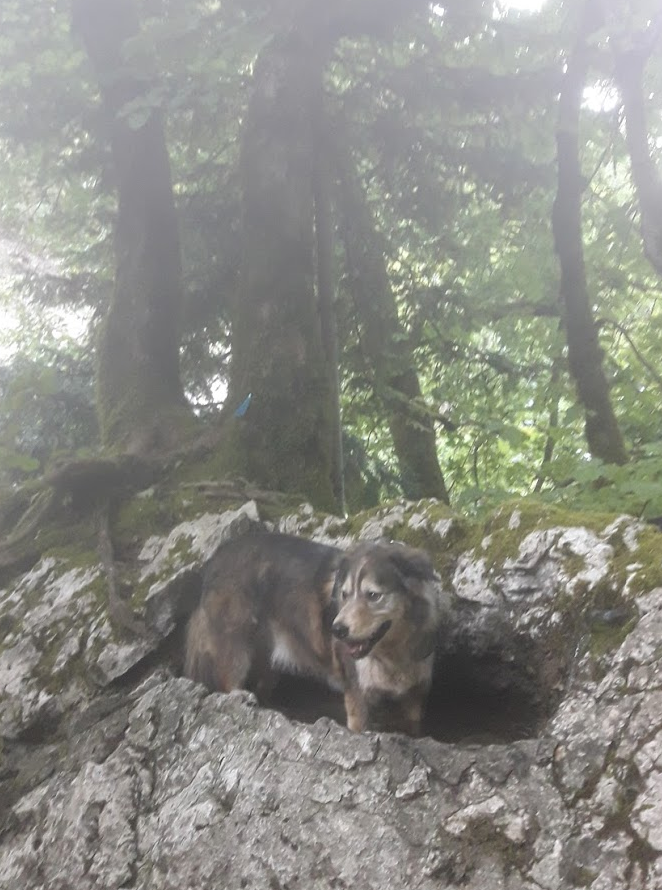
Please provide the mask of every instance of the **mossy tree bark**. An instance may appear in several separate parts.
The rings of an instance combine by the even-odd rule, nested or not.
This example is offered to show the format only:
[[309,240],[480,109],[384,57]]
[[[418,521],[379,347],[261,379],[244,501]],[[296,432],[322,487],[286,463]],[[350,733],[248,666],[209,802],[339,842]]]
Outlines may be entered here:
[[232,362],[229,403],[236,408],[251,394],[251,403],[244,416],[230,418],[232,429],[225,443],[227,468],[273,488],[302,492],[320,507],[341,507],[338,401],[336,394],[332,327],[329,323],[329,286],[324,226],[325,200],[321,171],[316,162],[316,120],[321,100],[320,86],[325,64],[338,40],[346,35],[387,35],[399,18],[428,7],[424,0],[339,0],[325,5],[312,0],[291,7],[292,20],[265,46],[255,67],[253,92],[245,120],[241,157],[243,193],[243,252],[239,297],[232,314]]
[[251,404],[243,417],[230,419],[235,426],[230,443],[232,469],[261,484],[285,491],[301,491],[321,507],[334,507],[332,480],[333,399],[328,365],[323,347],[320,315],[315,292],[315,247],[313,175],[314,113],[323,62],[314,46],[293,30],[273,38],[263,50],[255,68],[253,93],[248,109],[243,138],[241,160],[243,192],[243,253],[239,297],[232,319],[232,359],[230,403],[237,405],[252,393]]
[[586,0],[580,34],[568,58],[559,101],[559,115],[556,137],[557,144],[558,184],[552,215],[554,242],[561,269],[560,293],[564,308],[569,367],[575,381],[579,398],[585,410],[585,434],[590,454],[608,463],[624,463],[628,457],[610,398],[609,387],[602,364],[602,353],[593,316],[584,263],[581,211],[583,181],[580,159],[579,136],[580,112],[589,61],[588,37],[600,24],[601,7],[598,0]]
[[116,272],[114,291],[98,344],[97,401],[104,444],[138,453],[171,446],[193,418],[184,398],[179,369],[179,325],[182,297],[182,280],[179,237],[162,116],[149,61],[130,54],[128,42],[140,32],[134,0],[75,0],[73,12],[74,29],[81,34],[99,81],[105,119],[108,127],[118,195],[118,213],[115,232]]
[[412,498],[435,497],[447,503],[449,499],[437,455],[434,423],[423,401],[419,380],[399,317],[395,297],[389,281],[385,260],[385,250],[349,153],[338,140],[334,140],[333,151],[339,181],[338,198],[350,284],[357,311],[365,356],[372,370],[375,392],[385,409],[405,495]]

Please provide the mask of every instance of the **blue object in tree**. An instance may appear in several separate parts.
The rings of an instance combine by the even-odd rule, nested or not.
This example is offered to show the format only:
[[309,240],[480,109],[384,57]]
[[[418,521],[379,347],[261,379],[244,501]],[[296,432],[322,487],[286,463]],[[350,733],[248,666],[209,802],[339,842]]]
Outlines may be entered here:
[[246,397],[236,409],[234,412],[234,416],[238,418],[243,417],[246,413],[251,402],[252,397],[252,393],[249,393]]

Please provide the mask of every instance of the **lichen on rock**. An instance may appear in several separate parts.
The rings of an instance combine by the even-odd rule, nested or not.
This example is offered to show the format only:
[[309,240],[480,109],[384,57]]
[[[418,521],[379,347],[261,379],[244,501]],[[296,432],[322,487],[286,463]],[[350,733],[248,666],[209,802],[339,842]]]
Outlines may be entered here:
[[[255,503],[187,517],[149,542],[146,534],[122,569],[128,602],[148,630],[142,639],[116,627],[107,609],[105,567],[88,557],[83,567],[63,557],[47,557],[0,594],[0,719],[4,738],[0,766],[0,788],[5,806],[0,864],[0,890],[40,890],[212,888],[339,887],[489,890],[657,890],[662,884],[662,646],[662,593],[659,532],[627,517],[563,513],[523,503],[505,506],[483,522],[468,523],[435,502],[397,503],[355,518],[328,517],[306,506],[267,521]],[[385,734],[355,735],[314,709],[306,725],[258,705],[251,693],[213,694],[159,666],[197,599],[203,567],[221,541],[256,527],[277,528],[346,546],[356,538],[400,540],[429,549],[452,605],[438,642],[438,654],[425,739]]]

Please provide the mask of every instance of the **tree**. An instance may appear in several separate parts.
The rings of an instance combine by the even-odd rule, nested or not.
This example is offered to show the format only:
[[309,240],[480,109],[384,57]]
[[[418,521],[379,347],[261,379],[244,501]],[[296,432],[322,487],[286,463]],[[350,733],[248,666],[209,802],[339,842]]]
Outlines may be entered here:
[[[162,433],[182,432],[170,415],[190,419],[182,388],[205,426],[217,424],[225,383],[231,384],[224,410],[225,442],[212,457],[214,473],[233,471],[337,505],[341,499],[336,373],[341,372],[344,438],[374,502],[404,491],[421,492],[411,479],[424,465],[404,436],[404,462],[394,446],[393,415],[403,411],[403,430],[423,438],[456,504],[468,508],[536,486],[542,497],[565,498],[588,474],[617,484],[619,466],[585,461],[587,450],[611,458],[587,427],[586,380],[598,367],[603,392],[632,461],[619,478],[651,482],[661,461],[662,421],[658,420],[661,277],[641,255],[641,241],[633,222],[638,205],[649,257],[655,256],[659,55],[651,52],[659,9],[651,0],[626,5],[603,1],[608,23],[585,40],[587,59],[581,96],[580,196],[557,201],[556,235],[580,248],[588,310],[576,325],[565,305],[563,323],[574,340],[567,364],[550,212],[556,187],[555,132],[560,87],[570,85],[563,65],[576,34],[577,10],[551,0],[536,14],[457,1],[442,8],[393,0],[345,0],[321,6],[308,0],[154,3],[137,0],[141,31],[123,42],[121,74],[128,98],[114,115],[137,141],[145,138],[151,113],[164,124],[184,261],[185,333],[179,345],[177,297],[164,293],[143,304],[162,308],[163,335],[137,337],[141,325],[129,322],[114,348],[96,351],[99,369],[115,354],[129,355],[118,390],[130,391],[127,371],[160,366],[154,347],[133,363],[139,343],[162,341],[169,363],[140,416],[114,428],[123,406],[102,416],[105,442],[148,452]],[[44,324],[52,313],[85,308],[94,320],[107,317],[108,282],[114,278],[112,240],[121,165],[108,164],[88,70],[80,53],[72,52],[68,3],[7,0],[0,10],[3,62],[0,82],[3,225],[22,246],[53,255],[58,284],[46,287],[42,272],[17,279],[4,299]],[[262,147],[246,138],[253,86],[260,84],[259,54],[310,74],[310,89],[299,88],[311,121],[303,123],[293,151],[313,154],[289,184],[301,225],[300,300],[289,317],[264,295],[290,293],[277,264],[262,263],[259,206],[251,156],[268,182],[269,145],[286,145],[275,115],[261,118]],[[340,240],[330,238],[328,164],[315,144],[330,142],[316,131],[321,113],[344,122],[341,142],[368,213],[366,231],[384,270],[386,301],[360,301]],[[50,461],[56,441],[88,446],[79,429],[34,444],[20,438],[21,421],[10,408],[3,425],[5,454]],[[626,143],[616,110],[599,92],[615,75],[643,85],[646,116],[639,116],[628,93]],[[43,380],[58,380],[49,368],[67,364],[64,340],[48,353],[28,347],[41,333],[29,322],[20,328],[28,354],[44,356]],[[126,214],[135,189],[119,201],[124,242],[136,247],[141,237],[126,236],[128,219],[138,227],[139,207]],[[242,176],[254,207],[241,244],[239,182]],[[295,375],[284,340],[308,342],[313,345]],[[181,278],[172,237],[164,232],[165,258],[169,284]],[[368,356],[366,319],[372,310],[385,347]],[[249,365],[273,347],[278,356],[265,382]],[[103,346],[123,315],[117,293],[100,341]],[[277,245],[287,199],[284,188],[271,215]],[[417,379],[399,391],[389,372],[405,364]],[[580,201],[581,220],[572,237],[564,215]],[[271,465],[283,439],[290,467]],[[301,414],[310,435],[286,436]],[[242,419],[232,414],[251,391],[254,397]],[[642,63],[619,73],[629,52],[641,57]],[[574,380],[575,362],[588,366],[581,388]],[[262,292],[244,300],[252,272]],[[350,238],[355,265],[360,266],[359,236]],[[339,312],[339,336],[333,345],[333,305]],[[122,291],[135,297],[124,267]],[[306,45],[319,64],[302,63]],[[137,304],[129,297],[124,304],[129,319]],[[637,509],[653,510],[642,493]],[[100,0],[78,5],[88,14]],[[163,75],[156,81],[150,51]],[[274,387],[263,400],[259,386]]]
[[662,274],[662,181],[649,150],[643,82],[645,65],[659,40],[662,29],[662,16],[658,16],[644,31],[629,38],[633,45],[616,52],[615,63],[616,80],[621,93],[625,115],[627,144],[630,157],[632,176],[639,205],[642,235],[645,253],[658,274]]
[[116,271],[114,291],[98,344],[97,405],[104,444],[141,454],[175,444],[190,419],[179,375],[179,347],[182,288],[179,238],[161,110],[161,97],[148,60],[130,47],[140,33],[134,0],[78,0],[74,5],[74,25],[82,37],[99,80],[106,124],[109,133],[118,194],[118,211],[115,232]]
[[588,66],[588,37],[599,25],[599,2],[587,0],[583,8],[581,31],[568,60],[559,102],[559,117],[557,129],[558,187],[553,209],[553,227],[555,246],[561,266],[561,296],[564,306],[569,366],[586,413],[585,424],[586,439],[590,453],[608,463],[624,463],[627,459],[624,443],[611,403],[608,384],[602,368],[602,354],[592,313],[585,272],[581,220],[581,205],[583,185],[579,146],[580,110]]
[[[287,491],[305,490],[319,506],[338,505],[342,495],[338,480],[338,441],[337,367],[331,366],[334,359],[328,298],[322,267],[322,302],[314,284],[320,270],[315,257],[315,184],[321,182],[313,159],[318,146],[315,123],[322,94],[320,87],[324,66],[339,37],[386,26],[403,13],[403,2],[393,2],[384,9],[370,0],[357,4],[341,3],[330,9],[308,5],[297,9],[297,25],[282,30],[263,48],[255,67],[253,92],[247,112],[242,141],[241,163],[243,194],[243,247],[240,293],[232,313],[232,363],[229,404],[238,405],[251,396],[250,406],[234,425],[228,445],[230,466],[249,477]],[[318,192],[317,209],[322,221],[323,213]]]
[[420,386],[404,331],[398,317],[397,304],[391,288],[385,261],[385,252],[348,154],[340,146],[348,141],[343,135],[335,144],[335,162],[339,178],[338,201],[342,216],[342,230],[351,292],[354,298],[357,320],[361,329],[361,344],[372,373],[374,390],[385,412],[399,466],[404,493],[411,498],[436,497],[448,504],[448,495],[438,461],[434,425],[423,400]]
[[313,167],[314,140],[313,111],[321,74],[319,50],[293,30],[273,38],[261,53],[255,69],[253,91],[244,127],[241,162],[243,196],[242,259],[239,295],[232,312],[232,362],[229,404],[236,407],[250,395],[252,400],[244,416],[233,419],[232,439],[225,447],[232,450],[233,468],[257,481],[282,490],[306,492],[317,503],[331,508],[334,501],[331,478],[334,410],[330,370],[323,346],[319,310],[315,298],[315,257]]
[[327,149],[329,134],[326,118],[322,83],[320,82],[320,92],[317,111],[315,115],[313,187],[314,191],[317,274],[317,287],[323,348],[329,372],[332,408],[332,429],[331,434],[332,446],[331,471],[332,485],[335,502],[344,514],[346,509],[345,462],[341,410],[340,377],[340,357],[336,308],[337,293],[334,260],[335,236],[331,196],[332,178]]

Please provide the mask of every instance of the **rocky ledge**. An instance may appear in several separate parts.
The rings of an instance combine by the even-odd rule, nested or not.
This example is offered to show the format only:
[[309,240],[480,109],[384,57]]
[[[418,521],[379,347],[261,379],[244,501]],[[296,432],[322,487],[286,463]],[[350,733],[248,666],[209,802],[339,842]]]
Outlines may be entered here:
[[221,541],[263,523],[255,503],[194,518],[136,547],[134,560],[121,566],[129,607],[146,631],[140,636],[117,626],[108,610],[103,566],[91,554],[84,560],[49,555],[0,594],[0,724],[2,728],[0,889],[53,890],[92,888],[266,888],[434,888],[558,890],[658,890],[662,885],[662,570],[659,532],[627,517],[581,516],[515,505],[501,510],[479,527],[459,521],[432,502],[394,505],[350,521],[316,515],[309,507],[271,522],[272,527],[339,542],[383,535],[427,547],[455,604],[441,637],[427,729],[431,736],[418,740],[387,734],[353,734],[306,703],[304,724],[258,705],[249,693],[212,694],[176,675],[180,629],[199,592],[200,570]]

